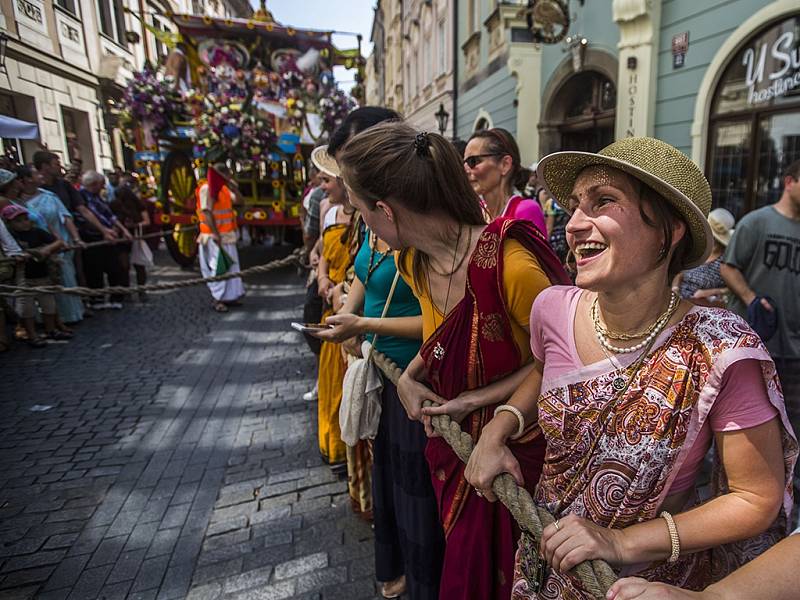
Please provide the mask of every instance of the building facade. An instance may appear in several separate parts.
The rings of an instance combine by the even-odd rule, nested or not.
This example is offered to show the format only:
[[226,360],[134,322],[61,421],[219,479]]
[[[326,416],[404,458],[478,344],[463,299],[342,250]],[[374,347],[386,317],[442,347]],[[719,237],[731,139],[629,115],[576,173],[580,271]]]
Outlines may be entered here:
[[2,139],[3,151],[16,153],[20,161],[29,161],[36,150],[45,147],[60,155],[65,166],[80,161],[83,169],[109,169],[115,164],[124,165],[124,149],[115,121],[115,108],[133,71],[141,69],[146,61],[157,65],[167,55],[167,48],[143,23],[156,30],[173,30],[168,14],[174,12],[200,12],[215,16],[248,16],[253,10],[242,0],[209,2],[207,6],[200,0],[103,0],[0,0],[0,32],[7,37],[4,56],[4,70],[0,74],[0,114],[38,124],[39,140]]
[[782,168],[800,157],[800,5],[794,0],[710,0],[700,3],[689,0],[616,0],[601,2],[569,0],[569,35],[555,44],[535,44],[523,14],[526,2],[479,0],[458,0],[457,136],[465,140],[476,128],[505,127],[517,137],[524,162],[531,162],[548,153],[563,149],[595,151],[618,138],[646,135],[658,137],[681,149],[704,169],[713,189],[715,206],[725,206],[737,216],[776,200],[780,193]]
[[367,88],[371,93],[368,97],[368,103],[381,105],[399,111],[411,125],[421,130],[438,131],[440,122],[435,114],[445,112],[448,116],[445,135],[451,138],[454,134],[452,117],[454,113],[453,94],[454,79],[453,58],[453,46],[455,38],[453,14],[455,0],[380,0],[377,4],[372,32],[373,52],[370,58]]

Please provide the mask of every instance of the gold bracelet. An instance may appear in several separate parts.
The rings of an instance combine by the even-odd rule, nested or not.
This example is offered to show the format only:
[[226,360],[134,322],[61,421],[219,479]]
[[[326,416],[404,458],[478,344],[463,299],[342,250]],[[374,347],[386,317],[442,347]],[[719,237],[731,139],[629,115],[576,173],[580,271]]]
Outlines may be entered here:
[[504,404],[497,406],[494,412],[494,417],[500,412],[507,411],[515,415],[518,420],[518,431],[509,439],[515,440],[523,435],[525,427],[525,420],[520,410],[511,405]]
[[680,558],[680,540],[675,522],[672,516],[669,512],[664,511],[659,514],[666,522],[671,542],[671,554],[667,561],[670,563],[674,563]]

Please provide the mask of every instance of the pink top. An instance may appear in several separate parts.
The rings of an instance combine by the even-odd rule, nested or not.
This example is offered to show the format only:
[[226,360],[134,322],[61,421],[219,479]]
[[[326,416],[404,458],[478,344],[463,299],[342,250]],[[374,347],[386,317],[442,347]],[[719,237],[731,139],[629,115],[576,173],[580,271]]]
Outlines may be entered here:
[[502,215],[503,216],[524,220],[529,220],[547,237],[547,231],[544,214],[538,202],[532,199],[525,199],[518,195],[514,195],[510,199]]
[[[718,395],[685,461],[682,465],[668,493],[683,492],[693,487],[703,459],[712,442],[712,432],[735,431],[754,427],[765,423],[778,416],[778,412],[770,402],[764,382],[759,361],[754,359],[744,359],[737,362],[735,370],[729,368],[724,371]],[[530,324],[532,355],[544,365],[542,390],[551,388],[554,380],[568,373],[586,367],[579,357],[574,339],[574,320],[582,289],[570,286],[553,286],[539,293],[532,306]],[[661,333],[661,338],[672,330],[674,326]],[[693,307],[690,312],[704,309],[700,307]]]

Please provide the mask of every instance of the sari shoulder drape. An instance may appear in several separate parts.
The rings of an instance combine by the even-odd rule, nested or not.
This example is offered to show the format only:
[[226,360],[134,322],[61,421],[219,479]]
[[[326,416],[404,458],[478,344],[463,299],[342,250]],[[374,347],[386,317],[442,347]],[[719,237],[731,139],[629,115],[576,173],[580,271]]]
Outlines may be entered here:
[[[638,576],[691,589],[701,589],[768,548],[787,533],[786,520],[792,506],[792,471],[797,455],[797,444],[787,419],[774,365],[760,339],[741,318],[725,310],[698,308],[689,312],[670,332],[666,332],[645,361],[624,395],[609,412],[603,410],[614,395],[613,382],[621,373],[611,366],[600,374],[594,364],[561,377],[562,385],[544,386],[539,401],[539,421],[547,441],[547,456],[535,499],[560,515],[574,513],[608,528],[622,528],[657,517],[657,513],[716,400],[723,372],[737,361],[752,358],[761,361],[762,373],[769,398],[781,416],[786,485],[783,507],[776,521],[763,535],[724,547],[685,556],[673,564],[662,563],[638,566]],[[536,596],[524,568],[533,549],[521,546],[518,555],[513,599],[591,597],[571,575],[551,573],[542,592]],[[714,496],[726,493],[724,473],[718,474],[713,490]],[[581,378],[585,370],[590,376]]]

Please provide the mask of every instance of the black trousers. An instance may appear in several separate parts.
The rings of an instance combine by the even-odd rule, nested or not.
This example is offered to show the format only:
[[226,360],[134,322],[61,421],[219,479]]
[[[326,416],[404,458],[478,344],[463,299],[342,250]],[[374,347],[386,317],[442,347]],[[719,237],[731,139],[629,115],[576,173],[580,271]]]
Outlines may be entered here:
[[372,476],[376,579],[387,583],[405,573],[408,597],[412,600],[438,600],[439,586],[445,541],[431,480],[430,470],[424,454],[427,441],[422,424],[408,418],[397,394],[396,388],[390,381],[385,381],[382,396],[382,409],[378,433],[373,443],[373,472]]
[[[93,289],[99,289],[104,287],[104,276],[107,277],[109,286],[122,286],[129,285],[123,272],[119,250],[113,245],[107,246],[91,247],[83,250],[83,265],[87,286]],[[125,295],[111,295],[111,302],[121,302]]]

